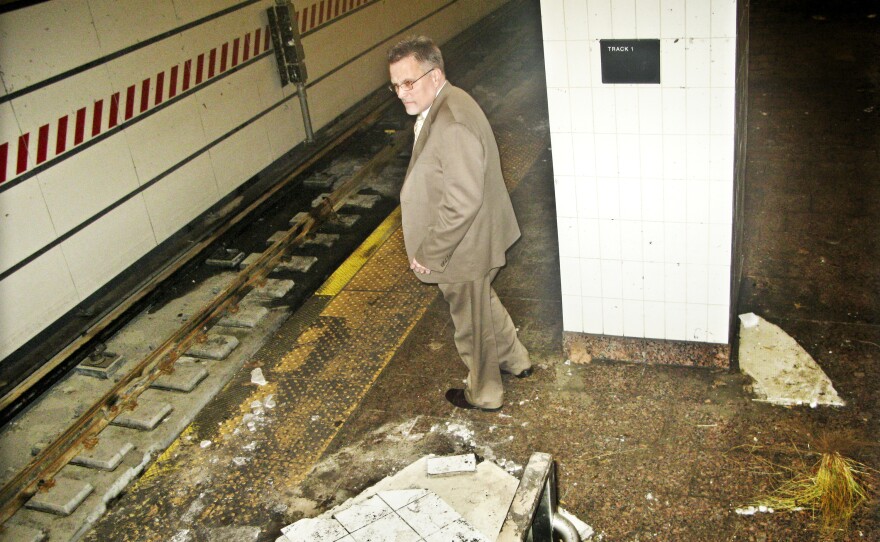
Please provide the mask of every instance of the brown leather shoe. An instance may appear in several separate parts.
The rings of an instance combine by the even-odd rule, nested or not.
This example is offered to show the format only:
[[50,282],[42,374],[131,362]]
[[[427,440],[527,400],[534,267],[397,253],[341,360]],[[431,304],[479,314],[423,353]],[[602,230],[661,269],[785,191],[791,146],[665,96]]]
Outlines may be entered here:
[[451,388],[445,393],[445,398],[455,407],[467,410],[478,410],[486,412],[496,412],[502,409],[500,406],[496,408],[485,408],[476,406],[469,403],[465,396],[465,389]]
[[515,374],[505,370],[501,370],[501,374],[513,374],[516,378],[521,379],[527,378],[531,376],[534,372],[534,367],[530,367],[518,373]]

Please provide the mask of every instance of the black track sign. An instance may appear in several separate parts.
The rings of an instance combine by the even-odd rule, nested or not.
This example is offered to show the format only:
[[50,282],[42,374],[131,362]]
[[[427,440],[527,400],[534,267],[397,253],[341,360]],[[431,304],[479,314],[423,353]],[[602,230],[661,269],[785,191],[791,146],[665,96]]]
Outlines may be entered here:
[[600,40],[601,55],[602,83],[607,84],[621,83],[626,84],[660,84],[660,39],[637,39],[635,40]]

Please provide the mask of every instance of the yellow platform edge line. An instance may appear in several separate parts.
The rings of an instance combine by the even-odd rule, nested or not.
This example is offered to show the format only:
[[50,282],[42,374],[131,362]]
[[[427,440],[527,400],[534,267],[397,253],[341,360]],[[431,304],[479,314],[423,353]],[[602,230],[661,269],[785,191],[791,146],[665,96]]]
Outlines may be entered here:
[[364,266],[371,256],[401,225],[401,209],[399,205],[342,264],[334,272],[318,289],[314,295],[321,296],[336,296],[350,281],[359,270]]

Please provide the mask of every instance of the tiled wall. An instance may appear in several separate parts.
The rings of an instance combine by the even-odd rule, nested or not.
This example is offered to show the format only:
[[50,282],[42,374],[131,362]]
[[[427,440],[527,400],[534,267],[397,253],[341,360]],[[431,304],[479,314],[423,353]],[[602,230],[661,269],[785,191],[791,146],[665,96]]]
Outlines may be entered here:
[[[541,9],[559,238],[564,328],[568,332],[716,343],[727,343],[730,303],[736,40],[736,0],[541,0]],[[602,84],[599,39],[660,39],[661,84]]]
[[[0,246],[0,361],[304,139],[300,107],[292,85],[281,88],[268,34],[266,10],[275,1],[207,0],[157,0],[133,9],[127,3],[110,0],[63,0],[33,4],[0,13]],[[308,90],[313,127],[316,131],[388,81],[384,53],[398,35],[417,31],[432,34],[441,44],[502,4],[506,0],[296,0],[310,80]]]

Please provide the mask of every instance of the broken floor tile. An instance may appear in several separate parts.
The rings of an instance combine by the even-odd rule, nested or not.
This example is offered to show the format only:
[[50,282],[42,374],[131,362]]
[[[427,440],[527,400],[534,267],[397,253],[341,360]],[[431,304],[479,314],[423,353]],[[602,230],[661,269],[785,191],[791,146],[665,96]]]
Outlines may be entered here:
[[398,515],[422,537],[433,534],[453,522],[462,519],[460,515],[438,496],[432,492],[397,511]]
[[422,539],[417,532],[400,517],[395,514],[391,513],[367,524],[362,528],[351,533],[351,537],[357,542],[418,542]]
[[349,532],[353,532],[376,520],[394,512],[386,503],[376,496],[373,496],[333,515],[332,517],[345,527]]
[[416,489],[392,490],[382,491],[377,494],[380,498],[390,506],[395,511],[427,495],[429,490],[418,488]]
[[463,518],[449,524],[435,533],[424,538],[424,542],[459,542],[490,542],[484,535],[475,529]]
[[334,519],[314,518],[306,518],[286,527],[282,528],[282,531],[289,541],[304,542],[326,542],[335,541],[348,535],[348,533],[342,525]]

